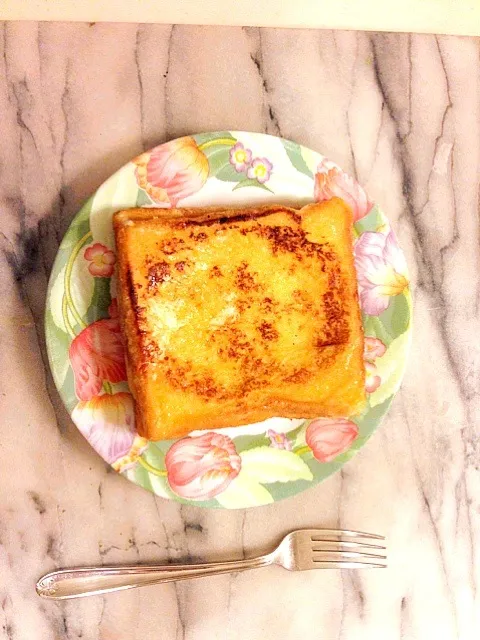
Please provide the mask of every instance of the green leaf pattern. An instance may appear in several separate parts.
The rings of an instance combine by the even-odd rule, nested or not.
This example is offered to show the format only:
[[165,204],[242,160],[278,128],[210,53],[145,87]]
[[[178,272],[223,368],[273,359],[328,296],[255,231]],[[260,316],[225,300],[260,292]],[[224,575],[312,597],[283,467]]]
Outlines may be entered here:
[[269,490],[249,475],[241,471],[240,473],[221,494],[217,495],[217,501],[221,507],[231,509],[235,509],[266,505],[274,502],[274,498]]
[[260,483],[287,482],[299,480],[312,480],[312,474],[303,460],[292,451],[265,446],[255,448],[245,451],[240,454],[242,461],[242,471],[250,477]]

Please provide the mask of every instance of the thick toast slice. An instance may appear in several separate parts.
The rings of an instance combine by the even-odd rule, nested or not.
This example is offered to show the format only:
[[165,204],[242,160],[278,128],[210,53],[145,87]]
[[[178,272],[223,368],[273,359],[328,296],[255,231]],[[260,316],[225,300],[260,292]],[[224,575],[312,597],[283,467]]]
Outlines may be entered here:
[[135,209],[118,212],[114,218],[119,270],[119,306],[126,343],[130,387],[136,401],[136,422],[140,434],[152,440],[176,438],[193,430],[243,425],[275,416],[303,418],[353,415],[361,410],[365,404],[363,350],[363,333],[357,296],[357,284],[352,251],[352,214],[340,198],[325,203],[308,205],[299,210],[273,205],[245,210],[205,209]]

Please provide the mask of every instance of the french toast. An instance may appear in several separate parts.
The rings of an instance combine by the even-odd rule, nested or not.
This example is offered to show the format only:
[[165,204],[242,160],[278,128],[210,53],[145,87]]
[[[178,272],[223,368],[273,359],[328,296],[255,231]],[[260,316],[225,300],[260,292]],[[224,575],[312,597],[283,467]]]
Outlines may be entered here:
[[135,399],[138,433],[151,440],[176,438],[194,430],[237,426],[261,421],[270,417],[312,418],[321,416],[344,417],[361,411],[365,402],[365,373],[363,359],[363,332],[357,296],[357,283],[352,250],[352,213],[342,200],[335,198],[327,202],[308,205],[300,209],[271,205],[241,210],[217,209],[132,209],[115,213],[114,222],[118,256],[119,309],[127,350],[127,367],[130,386]]

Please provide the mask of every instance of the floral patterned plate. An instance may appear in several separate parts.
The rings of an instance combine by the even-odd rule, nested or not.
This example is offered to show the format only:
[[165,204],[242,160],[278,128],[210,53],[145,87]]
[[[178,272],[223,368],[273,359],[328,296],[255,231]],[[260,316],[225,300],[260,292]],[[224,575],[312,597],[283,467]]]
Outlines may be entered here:
[[[292,142],[267,135],[242,132],[216,132],[181,138],[162,145],[136,158],[107,180],[86,203],[74,219],[59,248],[50,281],[46,312],[46,337],[51,368],[57,388],[77,427],[100,455],[118,472],[159,496],[209,507],[239,508],[264,505],[298,493],[335,472],[365,444],[387,410],[402,378],[411,332],[411,301],[405,260],[385,215],[368,197],[360,185],[323,156]],[[367,375],[368,406],[362,414],[337,420],[321,418],[311,421],[276,418],[244,427],[194,433],[176,441],[147,442],[135,432],[133,402],[128,388],[115,294],[115,248],[111,214],[122,208],[224,205],[247,206],[267,202],[300,205],[316,200],[321,201],[340,195],[354,210],[355,256],[364,329],[366,337],[365,360]]]

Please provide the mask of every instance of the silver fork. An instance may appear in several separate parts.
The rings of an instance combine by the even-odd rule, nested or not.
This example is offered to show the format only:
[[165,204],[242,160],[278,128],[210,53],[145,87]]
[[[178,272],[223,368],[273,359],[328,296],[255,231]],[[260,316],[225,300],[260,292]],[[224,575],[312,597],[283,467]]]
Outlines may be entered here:
[[37,593],[44,598],[55,599],[75,598],[161,583],[242,571],[275,564],[292,571],[300,571],[314,569],[335,569],[386,568],[385,546],[363,542],[369,540],[384,541],[384,537],[373,534],[347,530],[321,529],[307,529],[294,531],[285,536],[276,549],[265,555],[243,560],[195,564],[141,565],[134,566],[96,567],[60,570],[43,576],[36,585]]

